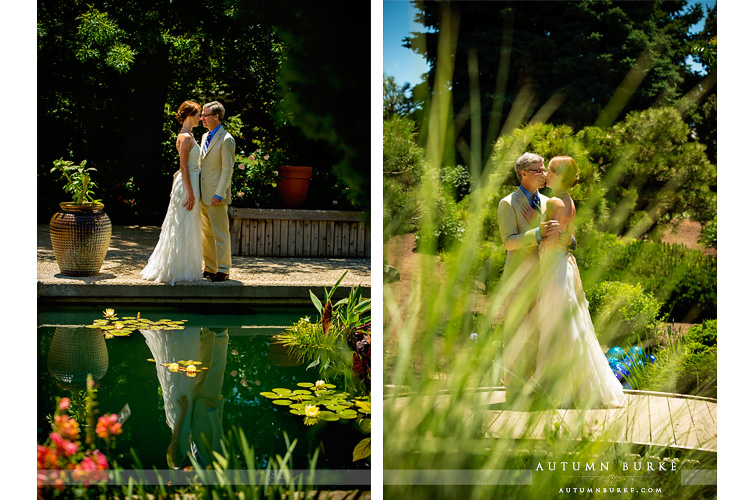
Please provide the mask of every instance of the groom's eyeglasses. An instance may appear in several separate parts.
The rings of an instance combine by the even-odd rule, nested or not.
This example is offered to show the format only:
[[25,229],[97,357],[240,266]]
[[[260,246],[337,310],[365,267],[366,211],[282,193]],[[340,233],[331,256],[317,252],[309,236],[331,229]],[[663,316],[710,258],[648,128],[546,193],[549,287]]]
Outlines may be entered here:
[[201,113],[200,117],[203,118],[201,117],[207,116],[211,116],[215,114],[213,113]]
[[529,171],[534,172],[538,174],[546,173],[548,171],[546,168],[536,169],[532,169],[530,168],[526,170]]

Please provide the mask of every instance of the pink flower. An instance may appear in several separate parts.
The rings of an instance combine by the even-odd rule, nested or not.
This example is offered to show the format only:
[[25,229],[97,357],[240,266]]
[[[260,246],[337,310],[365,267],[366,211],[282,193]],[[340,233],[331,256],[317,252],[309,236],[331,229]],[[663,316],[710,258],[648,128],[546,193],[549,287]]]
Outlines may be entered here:
[[249,157],[249,161],[255,161],[255,157],[254,155],[250,155]]
[[239,164],[238,167],[240,170],[244,170],[245,169],[245,165],[243,164]]
[[269,155],[267,154],[265,155],[264,155],[263,159],[266,160],[270,159],[269,158]]
[[78,444],[67,440],[62,437],[59,433],[51,433],[50,438],[53,442],[56,448],[63,451],[66,456],[70,456],[76,453],[78,449]]
[[237,355],[239,354],[237,350],[232,350],[231,353],[233,355]]
[[66,397],[63,397],[59,402],[59,403],[58,407],[60,411],[67,411],[70,406],[70,399]]
[[238,374],[239,373],[235,370],[232,370],[230,373],[230,374],[232,377],[236,377]]

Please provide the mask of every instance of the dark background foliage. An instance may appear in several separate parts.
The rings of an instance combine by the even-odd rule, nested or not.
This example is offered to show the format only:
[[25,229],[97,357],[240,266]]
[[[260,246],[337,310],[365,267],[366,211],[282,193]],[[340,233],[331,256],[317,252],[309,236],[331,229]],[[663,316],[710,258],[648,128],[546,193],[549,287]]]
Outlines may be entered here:
[[[237,139],[237,152],[251,153],[258,145],[286,150],[290,163],[301,162],[314,168],[309,205],[315,208],[332,208],[331,200],[339,200],[339,208],[369,208],[369,84],[369,58],[360,56],[370,43],[369,6],[356,7],[344,2],[330,2],[323,6],[296,0],[269,2],[219,0],[170,2],[166,0],[121,2],[72,0],[67,2],[41,0],[37,10],[38,50],[38,221],[46,222],[64,198],[59,181],[49,173],[53,160],[62,157],[78,163],[85,159],[98,170],[93,176],[99,187],[95,197],[101,198],[115,223],[159,224],[163,216],[173,174],[179,167],[173,139],[179,127],[172,117],[182,101],[190,99],[202,103],[217,99],[226,105],[226,125]],[[197,139],[206,130],[195,127]],[[350,19],[354,12],[361,23],[353,23]]]

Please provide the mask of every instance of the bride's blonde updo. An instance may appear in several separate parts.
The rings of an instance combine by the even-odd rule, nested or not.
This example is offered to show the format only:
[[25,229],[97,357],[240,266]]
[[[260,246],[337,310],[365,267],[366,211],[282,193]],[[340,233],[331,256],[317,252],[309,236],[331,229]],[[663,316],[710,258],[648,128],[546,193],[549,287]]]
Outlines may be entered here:
[[182,103],[179,108],[176,114],[175,118],[181,125],[187,117],[192,116],[201,112],[201,108],[200,105],[193,101],[189,101],[189,100]]
[[578,170],[577,165],[573,158],[568,156],[555,156],[549,162],[548,169],[556,174],[560,176],[561,185],[562,185],[564,189],[569,189],[576,185],[579,180],[578,175]]

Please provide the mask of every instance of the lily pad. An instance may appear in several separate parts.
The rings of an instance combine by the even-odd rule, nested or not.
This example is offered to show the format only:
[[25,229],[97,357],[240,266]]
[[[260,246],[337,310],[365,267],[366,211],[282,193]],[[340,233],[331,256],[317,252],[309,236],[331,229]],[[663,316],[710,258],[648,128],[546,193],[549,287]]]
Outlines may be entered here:
[[274,399],[281,398],[282,396],[276,393],[272,392],[261,392],[260,395],[270,399]]
[[284,388],[275,388],[273,389],[272,389],[275,393],[283,395],[290,394],[292,393],[292,391],[288,389]]
[[290,406],[292,403],[292,401],[285,399],[275,399],[271,401],[273,402],[271,403],[282,406]]
[[356,411],[349,409],[344,409],[346,410],[338,411],[337,414],[340,418],[347,419],[353,419],[357,418],[358,413]]
[[296,384],[301,387],[314,387],[314,385],[313,383],[305,382],[300,382]]
[[317,417],[321,420],[328,421],[337,421],[339,420],[339,416],[331,412],[327,411],[320,411]]

